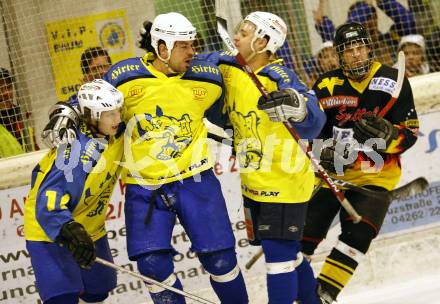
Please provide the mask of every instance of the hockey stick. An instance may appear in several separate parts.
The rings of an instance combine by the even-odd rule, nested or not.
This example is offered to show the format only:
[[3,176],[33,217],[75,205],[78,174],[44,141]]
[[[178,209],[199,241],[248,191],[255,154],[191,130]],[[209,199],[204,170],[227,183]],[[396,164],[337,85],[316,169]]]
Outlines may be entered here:
[[[345,197],[342,191],[339,190],[337,186],[317,160],[312,156],[312,151],[308,151],[307,146],[301,141],[299,136],[295,129],[291,126],[289,122],[283,122],[285,126],[291,135],[297,142],[299,146],[308,157],[311,163],[318,173],[321,179],[328,185],[332,192],[350,216],[351,216],[354,223],[358,223],[361,221],[361,217]],[[241,54],[239,53],[229,35],[226,28],[226,20],[221,17],[217,17],[217,29],[220,36],[228,49],[233,55],[245,72],[247,73],[263,96],[267,98],[269,93],[260,82]]]
[[245,265],[245,269],[248,270],[260,259],[263,254],[263,249],[260,247],[256,253],[251,257]]
[[[359,192],[367,196],[383,199],[383,195],[387,196],[390,201],[414,195],[421,192],[426,189],[429,184],[427,180],[423,177],[419,177],[408,183],[400,187],[390,191],[376,191],[363,187],[355,185],[343,181],[335,180],[341,187],[345,187],[354,191]],[[248,270],[259,260],[263,254],[262,248],[259,249],[248,261],[245,265],[245,269]],[[315,193],[320,189],[318,185],[313,192]]]
[[142,280],[150,284],[156,285],[170,291],[191,299],[199,303],[210,304],[215,304],[215,303],[197,296],[173,287],[167,285],[145,276],[139,273],[131,271],[120,266],[105,260],[98,257],[95,260],[96,262],[127,274]]
[[396,85],[392,94],[391,98],[383,109],[379,112],[378,116],[383,118],[386,114],[396,102],[400,94],[403,84],[405,73],[405,56],[402,50],[398,54],[398,60],[397,64],[398,72],[398,76],[396,81]]
[[348,182],[340,180],[334,180],[335,183],[340,187],[346,188],[363,194],[367,196],[375,198],[382,199],[386,196],[390,201],[414,195],[414,194],[419,193],[426,189],[429,184],[425,177],[419,177],[404,185],[398,188],[388,191],[384,190],[382,191],[378,190],[374,190],[364,187],[352,184]]

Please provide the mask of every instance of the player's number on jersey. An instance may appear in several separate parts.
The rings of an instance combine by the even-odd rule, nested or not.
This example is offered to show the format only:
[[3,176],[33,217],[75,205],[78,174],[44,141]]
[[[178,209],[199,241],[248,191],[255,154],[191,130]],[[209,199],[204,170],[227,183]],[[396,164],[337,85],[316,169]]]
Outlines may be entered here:
[[45,192],[47,199],[47,207],[48,211],[51,211],[55,209],[56,200],[57,192],[52,190],[49,190]]
[[[49,190],[45,192],[47,199],[47,207],[48,211],[52,211],[54,210],[56,206],[56,202],[57,192],[52,190]],[[67,203],[69,202],[70,198],[69,194],[64,194],[61,199],[60,205],[60,209],[67,209]]]

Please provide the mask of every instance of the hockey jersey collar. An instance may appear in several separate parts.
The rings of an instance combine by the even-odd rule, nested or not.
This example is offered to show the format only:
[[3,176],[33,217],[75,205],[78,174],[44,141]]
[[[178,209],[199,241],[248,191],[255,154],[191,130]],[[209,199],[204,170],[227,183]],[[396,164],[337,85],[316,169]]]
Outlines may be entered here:
[[348,80],[349,82],[352,87],[357,91],[362,94],[368,86],[371,80],[378,70],[382,65],[382,64],[376,61],[374,61],[372,65],[372,66],[371,70],[369,74],[366,78],[359,82],[352,80],[349,77]]

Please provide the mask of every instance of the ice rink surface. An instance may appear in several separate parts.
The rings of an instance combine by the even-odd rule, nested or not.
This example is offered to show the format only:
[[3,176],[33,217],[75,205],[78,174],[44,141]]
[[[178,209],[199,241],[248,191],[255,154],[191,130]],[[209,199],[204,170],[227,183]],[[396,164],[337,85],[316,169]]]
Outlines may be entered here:
[[[440,227],[437,225],[429,229],[417,231],[406,235],[400,235],[389,237],[375,242],[363,263],[359,266],[353,278],[338,298],[338,304],[440,304]],[[252,275],[244,269],[244,274],[251,304],[267,304],[267,297],[265,277],[264,273]],[[322,252],[316,256],[316,261],[311,264],[316,275],[320,269],[328,249],[324,242]],[[198,295],[215,302],[219,301],[210,289],[193,291]],[[338,231],[336,228],[328,237],[328,243],[333,243]],[[256,263],[264,264],[264,257]]]
[[[363,291],[359,291],[351,294],[349,289],[343,292],[338,300],[337,304],[440,304],[440,274],[437,275],[425,276],[404,282],[399,282],[398,277],[393,284],[384,285],[380,288],[375,288]],[[264,278],[260,277],[247,281],[250,300],[250,304],[263,304],[267,303],[267,296]],[[210,300],[216,302],[216,299],[212,297],[212,291],[206,290],[206,293],[198,294],[205,297]],[[188,303],[196,303],[189,300]]]
[[399,283],[398,278],[396,278],[395,284],[388,286],[384,286],[384,288],[378,288],[371,290],[341,297],[337,304],[420,304],[440,304],[440,275],[428,276],[420,278],[416,278],[410,282]]

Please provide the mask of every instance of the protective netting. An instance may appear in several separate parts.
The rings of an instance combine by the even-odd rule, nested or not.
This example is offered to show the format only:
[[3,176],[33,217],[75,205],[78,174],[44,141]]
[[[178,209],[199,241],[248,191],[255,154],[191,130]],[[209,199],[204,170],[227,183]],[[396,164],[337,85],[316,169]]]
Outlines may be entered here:
[[283,18],[288,26],[287,42],[279,52],[287,65],[295,70],[306,83],[311,85],[319,73],[337,66],[330,41],[337,26],[348,20],[360,22],[368,26],[378,60],[389,65],[394,64],[398,50],[403,50],[407,58],[407,75],[412,76],[440,70],[440,0],[369,0],[365,1],[323,0],[282,0],[278,1],[234,0],[223,1],[217,0],[123,0],[107,1],[103,0],[89,1],[84,0],[68,1],[0,0],[0,49],[0,135],[1,145],[9,148],[0,150],[0,158],[41,148],[40,133],[46,122],[48,108],[57,101],[69,99],[82,82],[98,77],[113,63],[128,57],[142,55],[143,51],[136,47],[136,36],[144,20],[152,20],[156,14],[173,11],[179,12],[188,17],[198,30],[197,51],[202,52],[222,49],[222,43],[216,32],[216,8],[222,7],[222,14],[228,18],[228,28],[231,34],[241,19],[249,13],[256,10],[273,12]]

